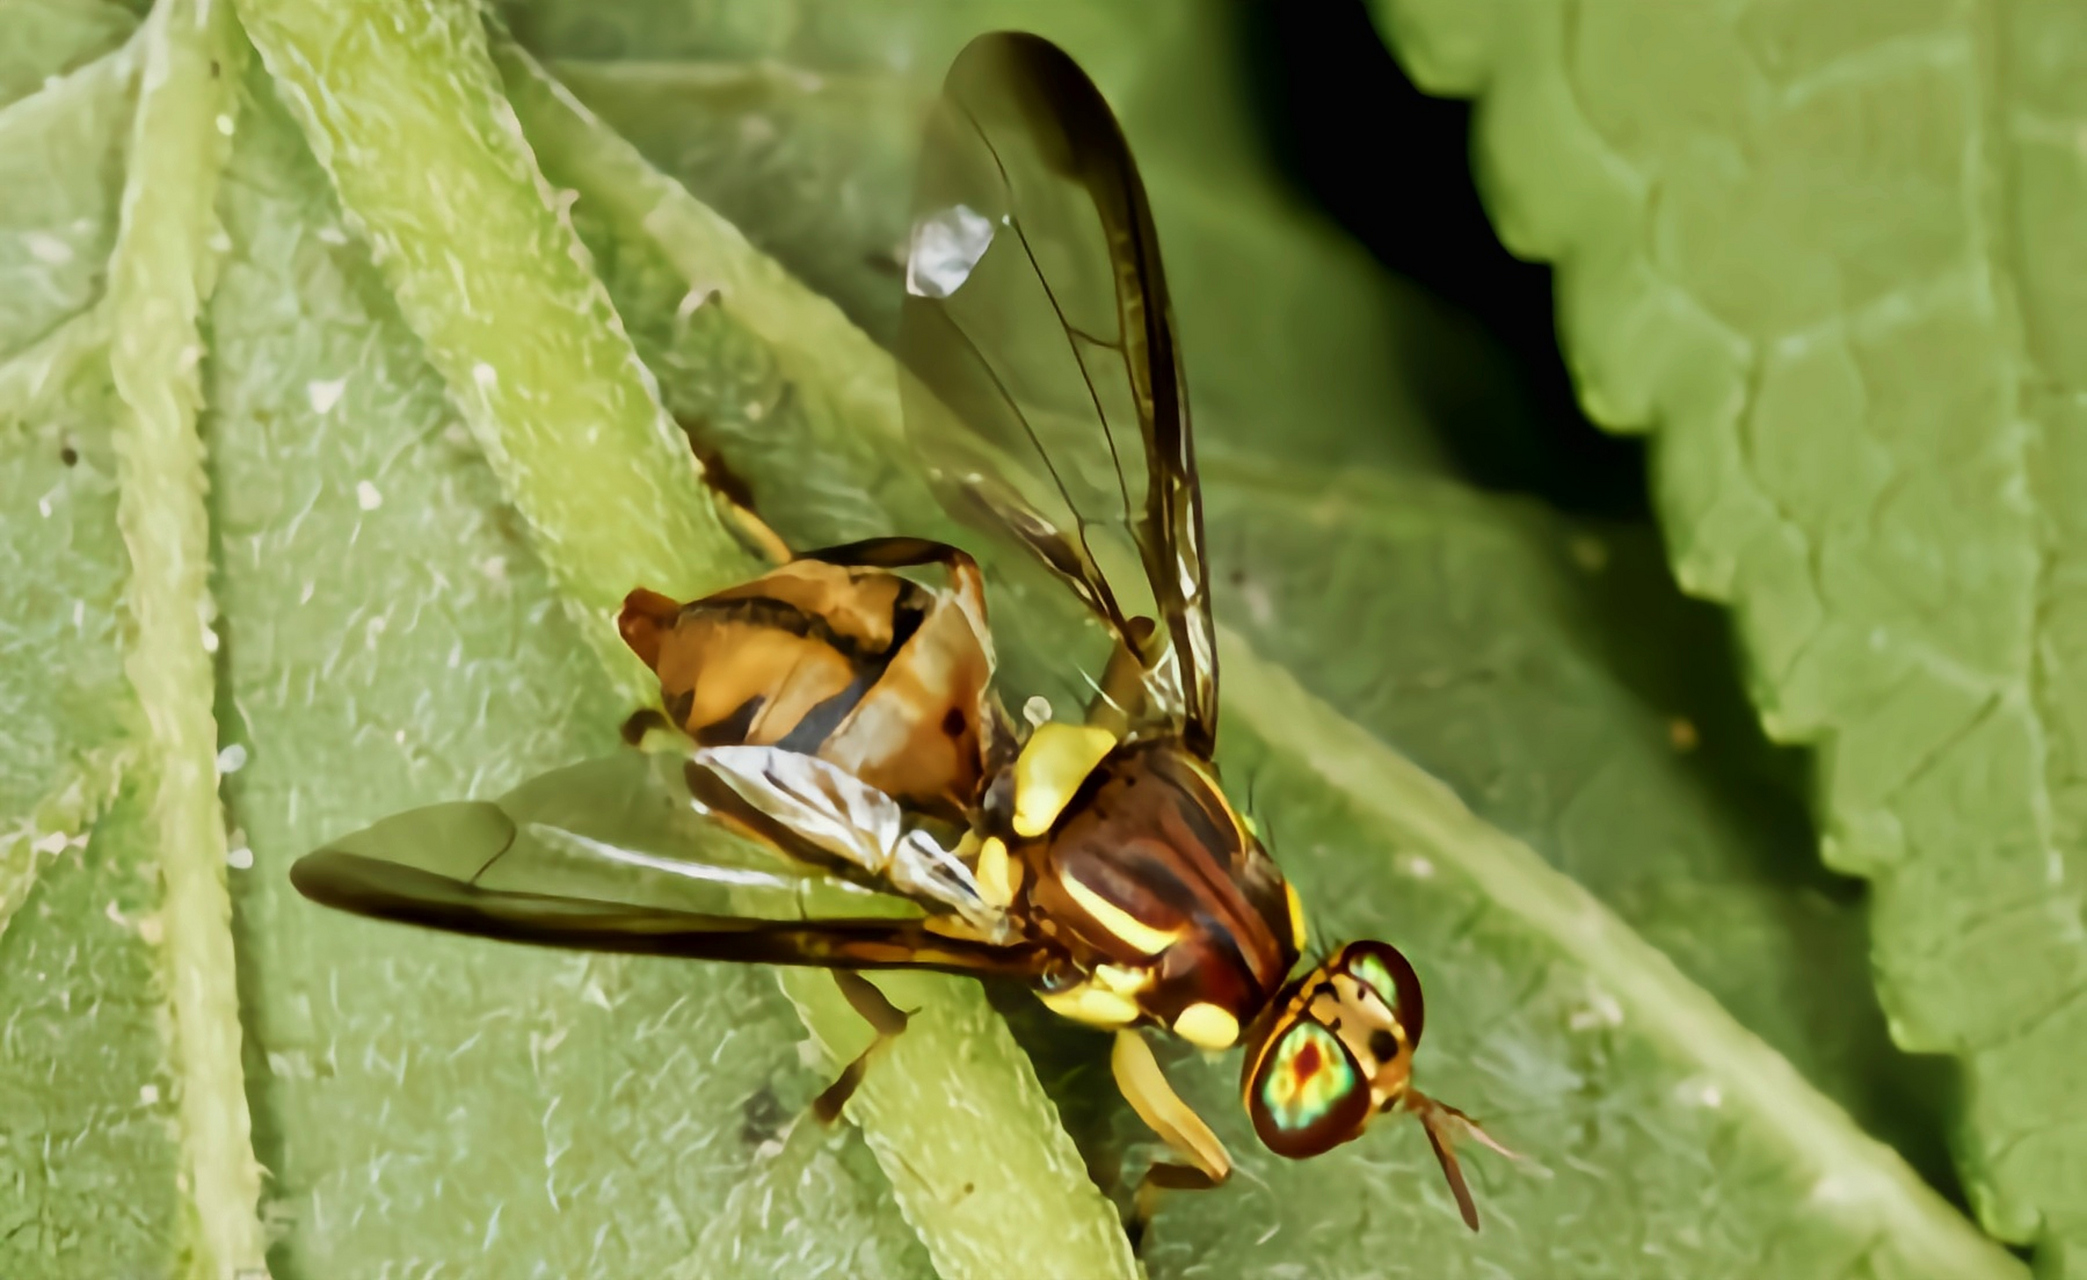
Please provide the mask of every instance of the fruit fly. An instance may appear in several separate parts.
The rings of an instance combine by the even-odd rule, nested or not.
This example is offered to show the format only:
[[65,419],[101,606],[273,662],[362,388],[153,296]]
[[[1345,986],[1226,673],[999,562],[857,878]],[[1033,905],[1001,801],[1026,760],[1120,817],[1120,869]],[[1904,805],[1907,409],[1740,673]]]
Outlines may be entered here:
[[[1419,1118],[1468,1225],[1478,1222],[1450,1141],[1477,1126],[1413,1088],[1410,1067],[1423,1030],[1422,987],[1405,957],[1382,941],[1349,942],[1295,976],[1307,943],[1304,911],[1251,824],[1226,798],[1215,763],[1219,673],[1188,404],[1159,246],[1140,177],[1116,121],[1096,87],[1066,54],[1037,36],[997,32],[972,41],[953,66],[927,130],[899,336],[908,426],[944,506],[1021,566],[1065,588],[1106,636],[1083,717],[1017,726],[999,701],[982,571],[966,551],[926,538],[890,537],[798,554],[755,580],[688,603],[636,589],[619,616],[622,638],[659,678],[663,732],[631,735],[641,749],[544,775],[496,801],[442,804],[393,817],[300,859],[291,878],[310,899],[372,916],[517,942],[616,952],[828,967],[885,1038],[905,1022],[855,971],[909,968],[1021,980],[1055,1013],[1117,1033],[1111,1066],[1127,1101],[1173,1151],[1145,1186],[1214,1186],[1231,1172],[1225,1147],[1168,1084],[1141,1031],[1167,1031],[1208,1052],[1243,1048],[1242,1098],[1258,1139],[1279,1156],[1305,1158],[1359,1137],[1376,1116],[1402,1110]],[[821,1112],[838,1113],[868,1054],[820,1099]]]

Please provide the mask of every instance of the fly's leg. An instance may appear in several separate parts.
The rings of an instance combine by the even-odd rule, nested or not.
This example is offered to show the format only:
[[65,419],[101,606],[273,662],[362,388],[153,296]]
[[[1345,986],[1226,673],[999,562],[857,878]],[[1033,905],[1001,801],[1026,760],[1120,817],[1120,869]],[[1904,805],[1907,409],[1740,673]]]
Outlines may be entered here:
[[897,1008],[874,984],[851,970],[833,970],[833,975],[842,993],[852,1007],[873,1029],[875,1036],[869,1045],[842,1069],[840,1074],[811,1104],[811,1114],[826,1126],[835,1123],[861,1083],[873,1055],[904,1031],[910,1019],[910,1014]]
[[938,564],[947,574],[952,592],[983,640],[989,644],[990,634],[986,624],[983,576],[975,560],[965,551],[945,543],[914,537],[883,537],[803,552],[798,558],[850,568],[898,569]]
[[949,544],[916,537],[891,536],[867,539],[857,542],[802,552],[798,558],[846,567],[893,569],[935,564],[941,565],[954,576],[967,566],[975,571],[975,563],[967,553]]
[[[1132,723],[1144,719],[1149,713],[1147,690],[1148,663],[1146,654],[1120,642],[1113,650],[1087,709],[1086,723],[1107,729],[1120,738],[1127,734]],[[1140,615],[1129,620],[1129,638],[1140,651],[1152,646],[1156,628],[1152,619]]]
[[1133,1109],[1181,1162],[1159,1161],[1148,1168],[1135,1192],[1129,1232],[1136,1243],[1156,1212],[1162,1190],[1201,1190],[1221,1185],[1231,1174],[1230,1159],[1219,1139],[1195,1111],[1179,1098],[1164,1076],[1149,1045],[1137,1031],[1127,1028],[1118,1031],[1111,1057],[1112,1072],[1120,1090]]

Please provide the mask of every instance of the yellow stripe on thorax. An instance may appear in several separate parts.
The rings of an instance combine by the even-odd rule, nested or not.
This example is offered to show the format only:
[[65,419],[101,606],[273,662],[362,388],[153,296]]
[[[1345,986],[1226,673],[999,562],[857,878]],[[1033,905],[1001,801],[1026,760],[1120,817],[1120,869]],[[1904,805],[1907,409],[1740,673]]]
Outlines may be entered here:
[[1144,956],[1157,955],[1180,938],[1182,928],[1162,929],[1140,921],[1122,908],[1104,898],[1072,876],[1068,875],[1060,878],[1061,885],[1077,905],[1108,933]]

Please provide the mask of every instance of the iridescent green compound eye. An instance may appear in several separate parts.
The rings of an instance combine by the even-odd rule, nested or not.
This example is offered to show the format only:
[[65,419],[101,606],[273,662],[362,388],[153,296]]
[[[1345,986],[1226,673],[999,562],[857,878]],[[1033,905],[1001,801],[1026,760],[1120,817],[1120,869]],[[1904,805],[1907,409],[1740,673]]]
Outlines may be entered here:
[[1301,1019],[1278,1031],[1248,1090],[1248,1109],[1258,1134],[1271,1151],[1291,1159],[1316,1155],[1357,1135],[1370,1117],[1371,1092],[1368,1080],[1340,1038],[1317,1022]]
[[1379,955],[1370,953],[1362,956],[1349,966],[1351,974],[1373,990],[1396,1015],[1398,1009],[1398,990],[1392,975]]
[[1420,1038],[1424,1015],[1420,984],[1411,966],[1395,948],[1380,942],[1356,942],[1343,947],[1331,965],[1368,987],[1379,997],[1399,1021],[1409,1046],[1416,1046]]

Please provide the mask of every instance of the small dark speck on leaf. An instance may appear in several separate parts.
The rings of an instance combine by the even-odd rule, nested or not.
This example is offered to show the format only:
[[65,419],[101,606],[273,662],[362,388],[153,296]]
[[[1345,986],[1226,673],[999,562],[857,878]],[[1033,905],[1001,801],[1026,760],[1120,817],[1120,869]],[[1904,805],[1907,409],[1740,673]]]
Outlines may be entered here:
[[79,461],[80,456],[76,448],[68,444],[61,447],[60,458],[63,464],[68,467],[76,466]]
[[790,1117],[783,1105],[771,1089],[765,1086],[747,1098],[742,1108],[743,1120],[741,1137],[748,1147],[758,1147],[780,1136]]
[[221,73],[221,67],[218,60],[213,59],[210,63],[210,74],[211,78],[216,79],[220,77]]

